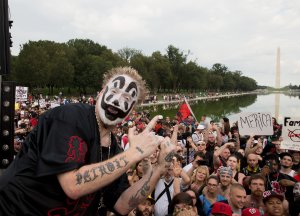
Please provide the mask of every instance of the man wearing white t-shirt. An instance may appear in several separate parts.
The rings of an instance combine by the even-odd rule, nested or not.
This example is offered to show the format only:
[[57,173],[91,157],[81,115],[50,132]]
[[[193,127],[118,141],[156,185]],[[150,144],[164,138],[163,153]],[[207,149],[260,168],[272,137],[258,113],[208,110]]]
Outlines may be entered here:
[[287,152],[283,152],[285,153],[281,153],[280,156],[281,160],[280,161],[281,167],[280,172],[284,174],[288,175],[292,177],[294,177],[295,173],[295,170],[292,169],[293,163],[293,159],[292,155]]

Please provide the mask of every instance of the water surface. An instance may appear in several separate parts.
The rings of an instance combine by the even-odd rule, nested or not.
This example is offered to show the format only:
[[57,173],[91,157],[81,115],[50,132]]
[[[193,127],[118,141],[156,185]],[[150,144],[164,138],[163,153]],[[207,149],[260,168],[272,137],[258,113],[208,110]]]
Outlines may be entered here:
[[[288,93],[273,93],[271,94],[256,94],[246,95],[231,97],[227,97],[216,99],[210,99],[194,101],[190,101],[189,103],[198,121],[200,119],[201,115],[206,114],[209,120],[212,119],[216,121],[223,117],[228,117],[231,122],[238,120],[238,114],[242,112],[269,112],[273,116],[278,118],[279,123],[283,123],[283,118],[287,116],[296,116],[300,117],[300,93],[296,93],[292,94]],[[151,114],[152,117],[157,114],[162,114],[164,117],[169,115],[172,119],[176,114],[179,107],[179,103],[175,104],[159,105],[155,105],[144,107],[140,107],[139,110],[148,110]]]

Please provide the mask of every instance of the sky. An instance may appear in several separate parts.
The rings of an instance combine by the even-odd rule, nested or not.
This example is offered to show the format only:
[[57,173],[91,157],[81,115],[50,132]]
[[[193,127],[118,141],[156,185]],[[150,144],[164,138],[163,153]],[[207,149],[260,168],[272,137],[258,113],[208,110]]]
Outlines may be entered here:
[[216,63],[220,63],[226,66],[231,71],[241,71],[243,75],[250,77],[256,80],[259,85],[275,86],[276,56],[278,46],[280,49],[281,87],[291,84],[300,86],[300,0],[294,0],[162,0],[8,0],[10,11],[10,19],[14,21],[11,31],[13,39],[13,46],[11,50],[13,55],[19,55],[21,45],[29,41],[48,40],[59,42],[66,42],[73,38],[90,39],[115,51],[126,47],[140,50],[145,55],[149,55],[158,50],[164,55],[168,46],[173,45],[185,53],[190,53],[188,59],[196,61],[199,66],[210,68]]

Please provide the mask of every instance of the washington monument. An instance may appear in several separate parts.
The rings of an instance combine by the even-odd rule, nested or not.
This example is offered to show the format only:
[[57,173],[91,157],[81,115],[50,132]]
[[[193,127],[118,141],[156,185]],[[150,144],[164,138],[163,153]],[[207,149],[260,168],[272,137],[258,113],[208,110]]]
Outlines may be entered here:
[[276,66],[276,73],[275,84],[275,88],[278,89],[280,88],[280,49],[278,46],[277,51]]
[[[276,89],[280,89],[280,49],[278,46],[277,50],[276,67],[276,72],[275,83],[275,87]],[[278,119],[279,115],[279,110],[280,98],[280,94],[278,93],[276,94],[275,95],[275,118]]]

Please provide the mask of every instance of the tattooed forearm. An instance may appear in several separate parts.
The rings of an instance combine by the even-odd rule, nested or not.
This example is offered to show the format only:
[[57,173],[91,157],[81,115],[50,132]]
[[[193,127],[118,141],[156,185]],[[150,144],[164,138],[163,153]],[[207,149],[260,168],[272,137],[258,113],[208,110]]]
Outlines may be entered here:
[[76,185],[81,185],[79,184],[91,182],[98,178],[99,176],[101,177],[105,175],[111,175],[114,171],[122,168],[126,166],[129,162],[130,161],[127,161],[125,156],[113,160],[115,161],[111,162],[108,162],[103,165],[101,165],[97,167],[95,167],[89,170],[85,170],[83,173],[77,172],[76,175]]
[[149,176],[149,177],[142,186],[136,193],[135,195],[130,198],[129,203],[128,203],[130,208],[134,208],[139,204],[141,200],[140,195],[142,195],[142,198],[146,198],[149,194],[150,190],[150,180],[153,174],[153,170],[152,170]]
[[171,162],[175,154],[173,151],[171,152],[165,157],[165,161],[167,162]]
[[144,152],[141,148],[137,146],[136,148],[142,155]]
[[171,146],[173,144],[169,141],[167,141],[167,146]]

